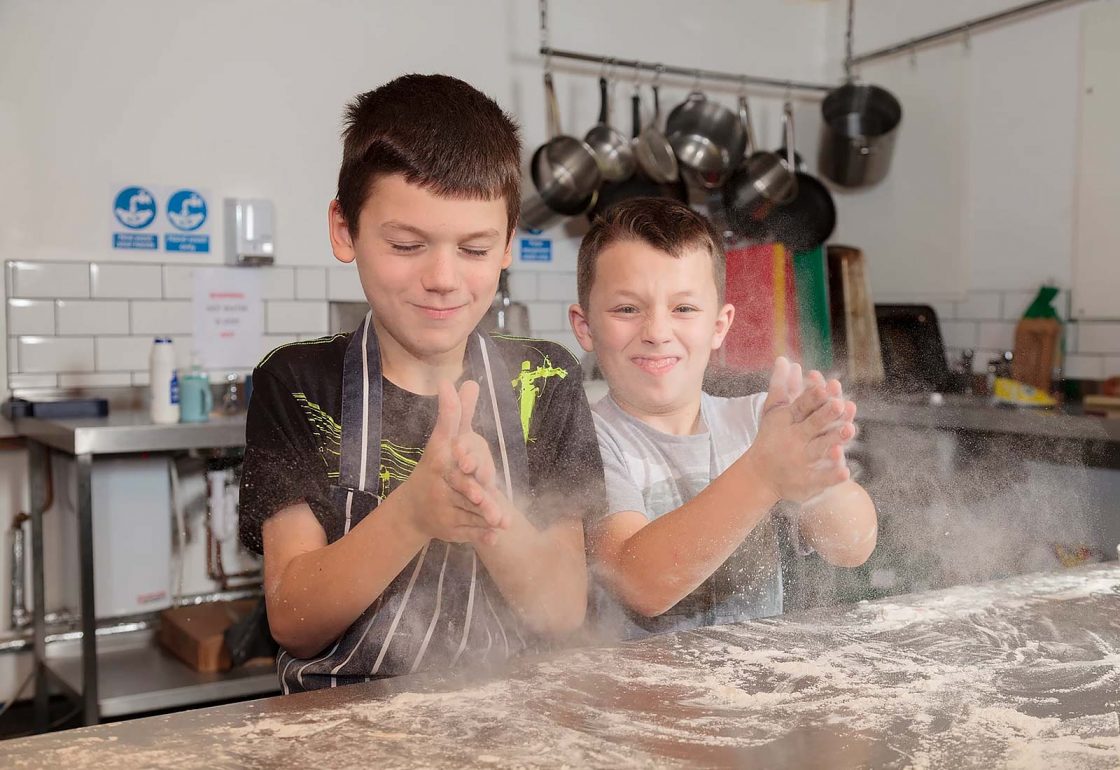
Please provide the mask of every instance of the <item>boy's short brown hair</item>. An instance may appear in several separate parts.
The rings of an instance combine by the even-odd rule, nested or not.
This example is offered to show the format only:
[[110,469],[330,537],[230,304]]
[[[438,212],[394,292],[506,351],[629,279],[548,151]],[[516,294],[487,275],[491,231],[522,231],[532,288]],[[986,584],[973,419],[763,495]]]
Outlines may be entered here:
[[359,215],[377,178],[399,172],[409,183],[418,185],[439,196],[480,200],[506,199],[509,238],[520,214],[520,166],[521,144],[517,124],[493,100],[465,82],[449,76],[409,74],[356,97],[347,107],[343,135],[344,144],[336,197],[352,237],[357,237]]
[[602,251],[617,242],[630,240],[643,242],[674,257],[679,257],[688,248],[702,248],[711,256],[714,277],[719,305],[723,305],[725,294],[726,257],[722,244],[722,237],[709,220],[685,204],[669,198],[648,197],[624,200],[612,206],[596,219],[583,239],[578,253],[577,274],[578,300],[584,311],[588,310],[589,295],[594,282],[596,261]]

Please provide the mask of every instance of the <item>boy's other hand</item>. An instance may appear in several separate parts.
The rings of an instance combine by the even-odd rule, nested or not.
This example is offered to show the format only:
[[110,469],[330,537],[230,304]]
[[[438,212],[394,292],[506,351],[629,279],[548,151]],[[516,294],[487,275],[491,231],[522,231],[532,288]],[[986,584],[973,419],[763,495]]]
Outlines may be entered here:
[[[840,397],[831,383],[822,383],[820,373],[812,373],[807,384],[804,380],[799,366],[779,357],[773,372],[758,434],[745,456],[756,470],[763,484],[767,484],[776,497],[797,502],[808,500],[827,488],[847,480],[851,475],[844,460],[843,447],[855,434],[854,407]],[[791,391],[801,387],[803,392],[793,398]]]
[[[495,530],[508,528],[510,524],[509,512],[504,504],[505,498],[498,488],[496,466],[487,441],[472,428],[472,421],[479,393],[478,383],[469,381],[462,386],[459,394],[462,405],[462,414],[458,431],[452,442],[452,454],[453,466],[449,471],[446,478],[452,489],[459,493],[469,505],[469,510],[477,510]],[[492,544],[492,537],[486,541]]]
[[[492,543],[496,537],[496,527],[503,526],[504,516],[492,495],[471,495],[476,489],[483,490],[476,480],[471,487],[463,479],[475,480],[475,475],[462,473],[455,455],[456,443],[473,448],[473,443],[466,434],[473,433],[470,427],[478,397],[478,384],[468,380],[457,394],[450,383],[441,383],[439,390],[438,412],[435,426],[419,462],[400,490],[406,490],[410,524],[425,537],[452,542]],[[477,452],[472,449],[465,454],[474,458]]]

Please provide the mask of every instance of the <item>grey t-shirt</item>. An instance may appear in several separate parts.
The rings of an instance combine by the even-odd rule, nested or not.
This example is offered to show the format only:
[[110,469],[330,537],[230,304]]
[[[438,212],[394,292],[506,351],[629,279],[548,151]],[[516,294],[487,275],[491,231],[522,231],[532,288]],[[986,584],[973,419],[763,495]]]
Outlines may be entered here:
[[[609,505],[603,517],[624,511],[638,511],[653,520],[686,504],[746,451],[757,434],[765,393],[737,398],[714,397],[704,393],[701,399],[701,424],[699,433],[682,436],[663,433],[626,413],[608,394],[592,408],[604,470]],[[761,521],[738,548],[710,578],[664,614],[650,619],[623,607],[597,580],[595,588],[595,608],[599,625],[610,634],[626,639],[780,614],[782,610],[782,587],[777,531],[772,513]]]

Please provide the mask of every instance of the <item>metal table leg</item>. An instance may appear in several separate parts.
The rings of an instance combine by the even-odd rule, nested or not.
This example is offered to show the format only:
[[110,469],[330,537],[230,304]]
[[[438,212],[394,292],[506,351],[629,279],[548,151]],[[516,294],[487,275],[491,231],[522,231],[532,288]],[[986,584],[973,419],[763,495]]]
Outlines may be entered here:
[[99,723],[98,679],[97,662],[94,570],[94,548],[92,518],[92,495],[91,482],[92,456],[88,454],[75,455],[77,482],[77,497],[76,501],[79,527],[79,550],[80,600],[82,636],[82,683],[83,725],[95,725]]
[[42,520],[46,495],[45,482],[50,455],[49,449],[38,441],[28,440],[31,529],[32,538],[31,547],[33,619],[33,652],[35,671],[35,687],[34,706],[35,726],[36,732],[45,732],[49,722],[49,688],[46,664],[45,586],[43,556],[43,533]]

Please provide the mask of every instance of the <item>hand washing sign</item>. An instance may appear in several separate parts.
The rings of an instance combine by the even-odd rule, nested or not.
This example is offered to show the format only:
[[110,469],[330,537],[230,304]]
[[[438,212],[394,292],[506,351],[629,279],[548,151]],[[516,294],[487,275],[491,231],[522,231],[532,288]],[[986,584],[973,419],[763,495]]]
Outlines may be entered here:
[[113,207],[114,224],[113,241],[113,248],[154,250],[158,250],[158,237],[151,227],[157,216],[158,211],[154,195],[148,189],[138,186],[128,186],[119,190],[114,198]]
[[113,196],[112,245],[114,249],[160,251],[161,240],[165,252],[210,253],[209,210],[206,193],[195,189],[160,186],[120,185],[115,188]]
[[208,220],[208,209],[205,199],[199,192],[189,189],[181,189],[174,192],[169,198],[166,212],[168,221],[175,232],[168,232],[164,237],[165,251],[204,253],[209,253],[209,237],[207,224]]

